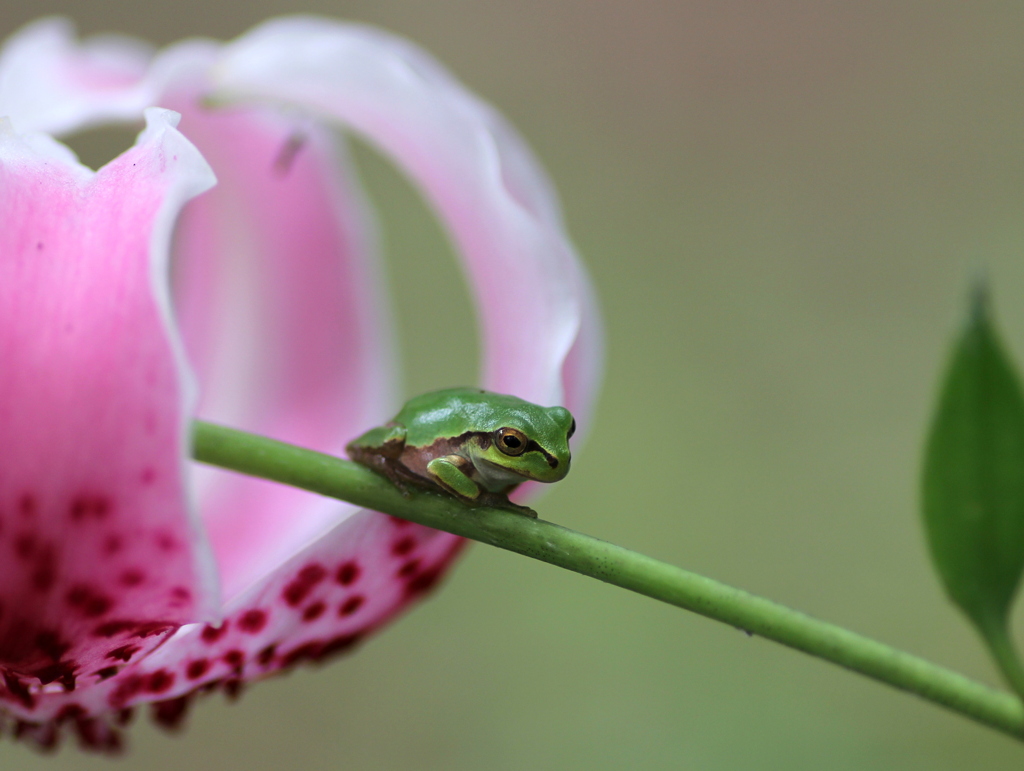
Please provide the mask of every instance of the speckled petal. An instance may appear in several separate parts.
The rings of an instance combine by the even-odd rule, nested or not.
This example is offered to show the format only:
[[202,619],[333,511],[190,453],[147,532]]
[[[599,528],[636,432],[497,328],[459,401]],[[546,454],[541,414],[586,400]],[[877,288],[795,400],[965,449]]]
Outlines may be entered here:
[[456,240],[475,293],[484,333],[484,386],[544,404],[563,403],[576,413],[582,429],[587,425],[600,362],[600,337],[592,292],[561,224],[561,218],[548,181],[522,140],[495,112],[459,84],[430,57],[406,41],[372,28],[301,16],[269,21],[225,47],[213,73],[217,96],[231,102],[272,102],[357,131],[382,149],[424,190]]
[[229,604],[223,623],[184,626],[154,653],[127,666],[118,676],[82,692],[57,695],[33,714],[34,721],[61,721],[67,717],[89,716],[91,730],[113,732],[117,715],[135,705],[156,701],[152,715],[161,723],[172,728],[180,722],[193,695],[220,687],[233,696],[248,682],[306,662],[322,662],[355,648],[367,635],[394,618],[398,612],[436,587],[465,541],[440,532],[372,512],[362,512],[345,521]]
[[65,148],[43,135],[17,135],[8,124],[0,130],[0,537],[0,701],[17,714],[30,716],[53,695],[97,682],[156,645],[180,624],[215,616],[219,600],[210,551],[188,504],[183,480],[189,394],[183,359],[169,320],[167,253],[173,224],[183,202],[213,185],[213,176],[202,157],[175,129],[177,114],[153,109],[136,146],[96,173],[79,165]]

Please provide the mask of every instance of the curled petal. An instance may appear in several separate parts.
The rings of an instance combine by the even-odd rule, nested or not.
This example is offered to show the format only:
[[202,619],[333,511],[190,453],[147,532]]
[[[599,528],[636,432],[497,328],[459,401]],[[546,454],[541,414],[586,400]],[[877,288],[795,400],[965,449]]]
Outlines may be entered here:
[[211,554],[185,497],[183,478],[189,393],[179,345],[171,330],[166,279],[168,246],[174,221],[183,202],[213,185],[213,175],[197,151],[174,128],[177,114],[153,109],[135,147],[95,174],[77,163],[69,151],[44,136],[18,136],[9,127],[0,130],[0,440],[0,667],[4,682],[0,700],[28,716],[53,693],[96,682],[156,645],[179,625],[214,616],[219,602]]
[[492,109],[468,92],[429,56],[405,41],[371,28],[302,17],[269,21],[225,47],[214,70],[215,96],[229,102],[274,102],[356,130],[387,153],[422,188],[447,225],[459,248],[472,284],[484,329],[484,386],[544,404],[562,403],[577,413],[582,428],[587,422],[600,354],[592,294],[568,240],[548,181],[521,139]]
[[[198,365],[203,388],[199,416],[323,451],[340,453],[345,443],[369,425],[385,420],[393,409],[394,375],[390,326],[378,279],[366,207],[342,151],[328,132],[263,111],[202,111],[196,93],[179,91],[167,97],[185,112],[190,137],[216,164],[219,187],[190,205],[183,214],[176,253],[177,302],[190,359]],[[203,514],[217,557],[228,602],[354,511],[354,507],[273,483],[217,472],[204,488]]]

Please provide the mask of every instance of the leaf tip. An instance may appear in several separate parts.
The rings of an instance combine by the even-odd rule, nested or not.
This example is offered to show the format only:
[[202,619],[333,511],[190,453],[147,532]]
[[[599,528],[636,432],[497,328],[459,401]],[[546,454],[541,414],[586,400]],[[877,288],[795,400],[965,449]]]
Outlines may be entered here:
[[979,270],[971,283],[969,298],[969,306],[968,321],[969,327],[987,323],[991,301],[991,295],[990,286],[987,274],[984,270]]

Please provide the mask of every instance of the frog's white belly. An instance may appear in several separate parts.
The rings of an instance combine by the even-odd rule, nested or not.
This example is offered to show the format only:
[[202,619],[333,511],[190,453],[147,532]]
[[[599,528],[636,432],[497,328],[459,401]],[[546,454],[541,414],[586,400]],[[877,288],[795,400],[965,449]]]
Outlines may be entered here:
[[506,490],[509,486],[519,484],[525,481],[525,477],[508,469],[489,462],[480,458],[474,458],[473,463],[477,473],[477,481],[486,489],[491,492],[500,492]]

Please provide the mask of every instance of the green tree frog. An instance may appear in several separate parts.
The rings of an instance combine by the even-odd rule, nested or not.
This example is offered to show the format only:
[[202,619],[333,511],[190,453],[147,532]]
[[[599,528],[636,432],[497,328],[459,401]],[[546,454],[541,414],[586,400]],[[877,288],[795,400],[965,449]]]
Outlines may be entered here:
[[370,430],[346,445],[349,458],[386,476],[404,492],[409,484],[433,490],[441,489],[469,503],[514,509],[535,518],[534,510],[511,503],[506,496],[523,481],[555,482],[565,477],[570,468],[569,440],[575,430],[575,420],[565,407],[542,407],[515,397],[472,388],[454,388],[420,395],[407,402],[391,422]]

